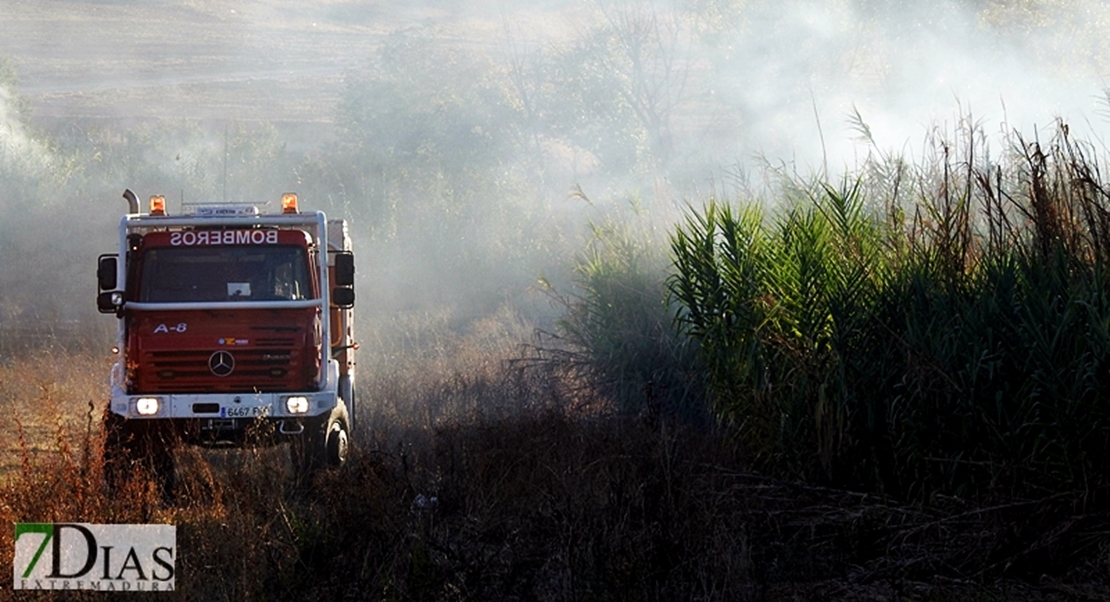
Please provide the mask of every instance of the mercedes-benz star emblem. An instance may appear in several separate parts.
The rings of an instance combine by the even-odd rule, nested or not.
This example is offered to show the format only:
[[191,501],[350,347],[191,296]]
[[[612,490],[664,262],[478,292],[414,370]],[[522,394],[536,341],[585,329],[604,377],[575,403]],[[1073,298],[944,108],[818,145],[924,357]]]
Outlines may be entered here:
[[235,362],[231,353],[222,350],[216,352],[211,355],[208,361],[208,365],[212,373],[219,377],[227,377],[234,369]]

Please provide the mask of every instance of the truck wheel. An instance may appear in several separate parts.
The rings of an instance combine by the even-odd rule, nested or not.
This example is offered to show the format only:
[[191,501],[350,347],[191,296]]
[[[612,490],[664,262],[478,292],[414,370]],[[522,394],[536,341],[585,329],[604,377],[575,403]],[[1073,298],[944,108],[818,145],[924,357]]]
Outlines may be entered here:
[[356,389],[353,377],[349,374],[340,377],[338,389],[339,395],[345,402],[347,413],[348,423],[348,429],[353,432],[356,424]]
[[310,478],[313,473],[327,467],[339,467],[346,463],[349,447],[349,425],[346,405],[341,400],[324,421],[307,423],[302,434],[291,439],[291,458],[298,478]]
[[340,424],[338,421],[333,423],[330,431],[327,436],[326,443],[326,456],[327,462],[330,466],[339,467],[343,466],[346,462],[348,457],[349,437],[345,425]]
[[113,495],[121,490],[128,480],[138,473],[146,472],[155,482],[163,499],[172,499],[176,485],[173,453],[176,440],[151,424],[128,421],[113,413],[107,411],[104,420],[104,441],[102,453],[103,474],[109,494]]

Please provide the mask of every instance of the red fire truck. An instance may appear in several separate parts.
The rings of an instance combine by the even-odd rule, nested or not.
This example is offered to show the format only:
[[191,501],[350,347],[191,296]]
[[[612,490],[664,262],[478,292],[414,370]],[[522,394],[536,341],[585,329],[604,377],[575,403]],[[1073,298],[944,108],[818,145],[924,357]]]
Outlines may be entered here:
[[144,465],[167,491],[174,487],[174,450],[177,445],[244,446],[290,443],[293,463],[301,475],[346,462],[355,415],[354,261],[345,221],[327,219],[323,212],[299,212],[296,194],[283,195],[280,213],[264,214],[251,204],[195,205],[183,215],[168,215],[164,197],[151,197],[148,213],[141,213],[138,200],[130,190],[123,193],[131,209],[119,222],[119,252],[99,257],[97,308],[118,318],[117,360],[111,373],[111,396],[105,415],[104,472],[110,488]]

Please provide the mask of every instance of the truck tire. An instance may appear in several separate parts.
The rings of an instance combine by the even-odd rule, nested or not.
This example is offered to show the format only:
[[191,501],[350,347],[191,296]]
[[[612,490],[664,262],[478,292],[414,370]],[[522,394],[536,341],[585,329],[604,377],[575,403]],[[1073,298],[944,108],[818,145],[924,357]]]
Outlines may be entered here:
[[349,432],[353,432],[357,424],[357,420],[356,415],[357,411],[356,398],[356,389],[353,377],[349,374],[340,377],[338,388],[339,395],[344,401],[346,406],[348,421]]
[[306,423],[304,432],[292,438],[290,449],[293,466],[299,479],[311,479],[312,474],[327,467],[341,467],[346,463],[349,450],[349,417],[345,403],[340,399],[337,405],[325,419]]
[[152,423],[129,421],[109,411],[104,416],[104,440],[102,452],[102,467],[106,487],[110,495],[115,495],[124,487],[128,480],[140,474],[147,474],[157,485],[159,493],[164,500],[171,499],[175,492],[176,482],[173,453],[175,448],[175,440]]
[[346,464],[348,458],[349,448],[349,440],[348,427],[337,421],[332,423],[330,430],[326,438],[325,444],[326,448],[326,461],[329,466],[337,467],[341,467]]

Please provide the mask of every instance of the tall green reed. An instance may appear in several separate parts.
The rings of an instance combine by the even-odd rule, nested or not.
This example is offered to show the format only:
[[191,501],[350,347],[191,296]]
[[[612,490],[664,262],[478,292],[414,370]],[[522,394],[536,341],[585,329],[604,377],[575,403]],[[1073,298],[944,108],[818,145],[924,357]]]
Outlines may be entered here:
[[[1106,298],[1106,262],[1110,241],[1108,193],[1089,147],[1071,139],[1063,124],[1046,147],[1017,138],[1001,162],[989,160],[980,128],[968,120],[951,137],[933,136],[922,163],[906,171],[903,159],[878,156],[839,185],[793,180],[783,187],[778,211],[769,215],[752,202],[739,209],[718,198],[690,211],[670,236],[674,271],[668,283],[680,329],[698,342],[714,409],[756,461],[772,471],[917,498],[933,495],[1020,496],[1064,488],[1102,494],[1109,476],[1098,457],[1109,441],[1110,418],[1103,402],[1110,390],[1110,306]],[[892,171],[907,180],[891,183]]]

